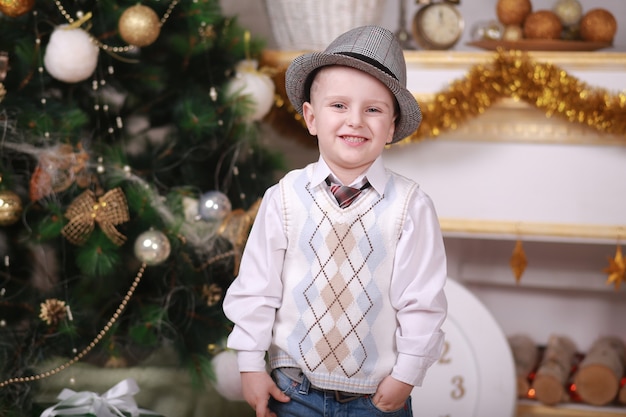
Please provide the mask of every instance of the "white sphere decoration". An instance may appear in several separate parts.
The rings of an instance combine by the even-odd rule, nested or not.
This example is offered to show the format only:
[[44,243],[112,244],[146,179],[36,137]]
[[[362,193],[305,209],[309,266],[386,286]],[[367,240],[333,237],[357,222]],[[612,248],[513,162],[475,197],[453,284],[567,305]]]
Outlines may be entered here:
[[557,16],[563,25],[567,27],[575,25],[579,23],[581,19],[583,12],[582,6],[578,0],[558,0],[553,7],[553,11]]
[[98,61],[99,49],[93,42],[89,34],[85,31],[79,28],[70,29],[67,25],[60,25],[55,28],[50,37],[44,56],[44,66],[50,75],[56,79],[68,83],[75,83],[86,80],[94,73]]
[[236,65],[236,74],[233,79],[229,81],[226,91],[228,95],[247,95],[254,103],[254,110],[245,118],[249,121],[258,121],[264,118],[269,112],[273,106],[275,87],[273,82],[269,76],[257,70],[259,63],[255,60],[243,60]]
[[228,197],[223,193],[219,191],[209,191],[200,197],[198,205],[198,212],[201,219],[207,221],[221,221],[232,211],[232,205]]
[[134,253],[137,258],[148,265],[157,265],[165,261],[169,256],[171,252],[171,245],[166,235],[160,231],[151,229],[139,235],[134,246]]
[[243,393],[240,375],[238,368],[236,352],[229,350],[225,350],[215,355],[211,362],[215,373],[216,379],[214,386],[215,390],[223,397],[230,401],[244,401]]

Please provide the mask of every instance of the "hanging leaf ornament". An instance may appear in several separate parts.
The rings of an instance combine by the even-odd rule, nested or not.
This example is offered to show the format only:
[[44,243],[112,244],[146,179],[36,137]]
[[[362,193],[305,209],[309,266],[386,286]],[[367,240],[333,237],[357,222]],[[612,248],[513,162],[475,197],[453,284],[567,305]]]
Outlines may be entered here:
[[620,245],[618,245],[616,251],[614,258],[609,258],[609,266],[602,271],[609,274],[606,283],[608,285],[614,284],[615,290],[619,290],[621,283],[626,280],[626,262],[623,256]]
[[524,272],[527,266],[527,258],[524,250],[523,245],[521,240],[517,240],[514,250],[510,259],[510,266],[514,274],[517,283],[519,283]]
[[89,160],[89,155],[80,145],[76,151],[71,145],[66,144],[62,144],[42,151],[38,157],[38,163],[31,177],[29,188],[29,194],[31,201],[37,201],[51,194],[64,191],[69,188],[72,184],[76,183],[79,187],[84,188],[88,186],[90,182],[90,175],[87,169],[87,164]]

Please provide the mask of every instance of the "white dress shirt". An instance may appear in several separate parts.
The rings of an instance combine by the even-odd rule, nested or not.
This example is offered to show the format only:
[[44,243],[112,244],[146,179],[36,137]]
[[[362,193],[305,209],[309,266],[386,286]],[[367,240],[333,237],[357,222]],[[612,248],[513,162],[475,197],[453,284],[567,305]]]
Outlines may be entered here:
[[[440,358],[444,336],[440,328],[446,316],[447,303],[443,289],[447,275],[445,251],[439,223],[431,198],[418,187],[412,197],[394,258],[390,302],[396,311],[397,326],[396,337],[397,358],[392,374],[395,379],[414,385],[420,385],[428,368]],[[281,270],[288,242],[284,232],[282,212],[282,199],[278,185],[274,185],[265,193],[247,242],[240,266],[239,275],[229,288],[224,301],[224,311],[235,326],[228,339],[228,347],[238,351],[239,372],[266,370],[265,355],[272,341],[275,311],[281,307],[282,289]],[[382,196],[387,182],[383,160],[380,156],[364,174],[355,179],[354,185],[366,177],[375,191]],[[310,186],[314,187],[325,181],[332,172],[321,156],[314,168]]]

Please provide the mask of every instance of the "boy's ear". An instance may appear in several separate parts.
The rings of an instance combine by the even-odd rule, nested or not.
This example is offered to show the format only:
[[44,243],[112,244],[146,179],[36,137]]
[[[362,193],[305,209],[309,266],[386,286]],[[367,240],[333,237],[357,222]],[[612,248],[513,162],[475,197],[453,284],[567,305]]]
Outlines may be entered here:
[[397,116],[397,114],[394,118],[393,122],[391,125],[386,143],[389,144],[393,141],[394,136],[396,128]]
[[310,134],[314,136],[318,133],[315,124],[315,116],[312,105],[308,102],[304,102],[302,109],[303,118],[306,124],[308,130]]

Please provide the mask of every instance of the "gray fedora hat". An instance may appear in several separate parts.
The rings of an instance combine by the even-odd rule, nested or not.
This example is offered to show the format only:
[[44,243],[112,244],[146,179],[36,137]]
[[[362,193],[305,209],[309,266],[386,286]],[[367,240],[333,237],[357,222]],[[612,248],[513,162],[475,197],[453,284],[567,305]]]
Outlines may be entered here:
[[297,111],[302,114],[303,103],[309,100],[309,92],[314,72],[323,66],[339,65],[351,67],[362,71],[375,77],[388,87],[395,97],[399,107],[399,114],[396,120],[396,128],[392,142],[393,143],[411,135],[418,127],[422,118],[420,107],[413,95],[407,89],[406,65],[402,48],[391,31],[378,26],[363,26],[351,30],[339,36],[322,52],[313,52],[296,57],[289,66],[286,72],[285,85],[287,94],[292,104]]

